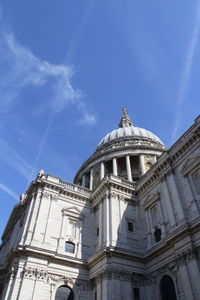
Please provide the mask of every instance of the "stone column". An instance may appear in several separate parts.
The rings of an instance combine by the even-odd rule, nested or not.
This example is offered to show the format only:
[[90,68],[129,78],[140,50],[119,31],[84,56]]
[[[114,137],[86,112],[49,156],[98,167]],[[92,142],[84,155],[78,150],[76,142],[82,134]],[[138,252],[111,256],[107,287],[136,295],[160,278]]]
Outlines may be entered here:
[[151,226],[150,222],[148,209],[145,210],[147,225],[147,249],[149,249],[152,245],[152,239]]
[[141,174],[142,176],[145,172],[145,166],[144,159],[144,155],[141,154],[139,157],[140,161],[140,166]]
[[194,183],[191,176],[190,175],[186,177],[185,178],[185,183],[187,186],[190,192],[191,196],[191,198],[189,197],[190,199],[191,209],[193,217],[194,218],[199,216],[199,210],[197,204],[197,200],[194,198],[196,198],[195,194],[196,196],[195,186],[194,188]]
[[151,238],[151,244],[152,246],[155,242],[155,238],[154,235],[155,229],[152,215],[152,211],[150,207],[148,210],[148,214],[150,226]]
[[97,289],[97,300],[102,300],[102,279],[100,273],[96,279]]
[[6,285],[4,288],[4,292],[2,296],[2,299],[8,300],[12,298],[11,297],[13,292],[13,287],[11,290],[11,286],[12,287],[15,280],[14,276],[11,274],[11,276],[10,276]]
[[[77,222],[78,222],[77,227],[78,227],[77,230],[78,231],[77,234],[79,235],[78,238],[77,251],[76,249],[77,253],[77,257],[80,258],[82,258],[82,228],[83,228],[82,224],[82,220],[79,219]],[[79,227],[79,231],[78,229]]]
[[195,299],[200,299],[200,283],[199,285],[200,272],[198,264],[195,253],[192,250],[191,252],[187,254],[186,258],[188,271],[189,271],[189,275],[192,289],[193,293]]
[[[120,243],[122,247],[127,247],[127,221],[125,217],[125,213],[127,208],[127,204],[124,200],[124,196],[119,196],[119,206],[120,218],[119,223],[120,221],[120,226],[118,228],[118,233],[119,231],[120,235],[118,235],[118,243]],[[117,228],[115,230],[117,233]]]
[[102,203],[103,204],[101,200],[99,203],[99,247],[103,246],[102,245],[103,231],[103,224],[102,220],[103,216],[103,209],[102,205],[103,207]]
[[131,170],[130,157],[128,154],[126,157],[126,163],[127,175],[127,179],[130,181],[132,181],[132,175]]
[[168,215],[171,227],[172,225],[173,227],[176,223],[176,222],[175,218],[172,204],[168,189],[165,179],[166,178],[161,178],[161,188],[165,201],[165,203],[167,207]]
[[30,205],[28,211],[25,223],[23,230],[23,244],[27,243],[26,242],[26,240],[28,232],[30,221],[31,219],[34,206],[35,200],[36,195],[34,194],[33,194],[30,201]]
[[107,192],[105,199],[103,201],[103,205],[104,211],[103,216],[104,214],[104,220],[103,224],[104,230],[104,245],[108,247],[110,243],[109,232],[109,225],[110,227],[109,220],[109,196]]
[[100,179],[101,181],[104,177],[105,175],[105,169],[104,162],[101,162],[100,169]]
[[193,296],[193,295],[188,274],[187,268],[184,261],[180,263],[182,264],[180,265],[179,263],[179,272],[178,272],[181,279],[182,286],[183,288],[184,296],[184,300],[189,300],[194,299]]
[[114,199],[113,200],[113,195],[110,195],[109,202],[109,231],[110,245],[113,245],[113,237],[112,222],[112,206]]
[[169,183],[168,185],[167,183],[168,189],[169,187],[172,194],[174,197],[173,196],[174,203],[176,206],[178,214],[180,218],[181,221],[184,217],[183,209],[181,203],[181,202],[177,188],[177,187],[174,176],[173,171],[171,171],[169,175],[168,177],[167,175],[167,179]]
[[121,280],[122,278],[121,284],[122,282],[121,289],[121,294],[122,294],[124,299],[133,299],[133,290],[131,280],[132,275],[130,271],[126,270],[124,270],[124,273],[122,270],[122,275]]
[[113,159],[113,175],[117,176],[118,175],[117,164],[117,160],[115,156]]
[[43,197],[40,191],[38,191],[38,192],[34,197],[32,200],[34,203],[30,216],[29,225],[28,223],[26,237],[26,242],[27,244],[32,242],[34,234],[35,234],[35,230],[37,223],[38,217],[38,213],[41,203],[42,197]]
[[82,177],[82,186],[85,187],[85,181],[86,177],[85,179],[85,173]]
[[162,209],[160,199],[157,201],[157,206],[160,217],[161,225],[161,230],[162,236],[163,238],[166,234],[165,226],[164,222],[165,223]]
[[108,300],[112,299],[113,292],[112,289],[112,272],[109,270],[105,270],[102,275],[102,300]]
[[89,189],[92,190],[93,188],[93,168],[91,168],[90,171],[90,182]]

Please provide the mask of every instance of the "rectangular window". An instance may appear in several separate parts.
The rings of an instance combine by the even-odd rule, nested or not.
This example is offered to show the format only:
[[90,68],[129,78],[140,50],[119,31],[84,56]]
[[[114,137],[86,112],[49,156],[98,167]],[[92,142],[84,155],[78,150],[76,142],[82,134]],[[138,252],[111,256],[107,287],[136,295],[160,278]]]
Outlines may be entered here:
[[129,232],[133,232],[134,228],[133,226],[133,222],[128,221],[127,225],[128,223],[128,230]]
[[134,300],[140,300],[140,293],[139,288],[134,288]]
[[99,236],[99,227],[97,227],[96,230],[96,235]]

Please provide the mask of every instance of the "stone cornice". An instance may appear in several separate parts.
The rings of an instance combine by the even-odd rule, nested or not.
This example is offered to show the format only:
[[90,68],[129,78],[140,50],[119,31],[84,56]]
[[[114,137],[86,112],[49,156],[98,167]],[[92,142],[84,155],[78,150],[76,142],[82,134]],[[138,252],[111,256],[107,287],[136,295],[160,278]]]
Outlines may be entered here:
[[9,267],[15,259],[21,257],[21,256],[26,257],[35,257],[40,258],[47,259],[52,262],[58,263],[64,265],[70,266],[79,265],[87,269],[87,264],[86,260],[58,253],[54,251],[47,249],[43,249],[39,247],[29,246],[24,246],[20,245],[16,248],[12,249],[11,250],[8,255],[7,258],[6,264],[2,265],[0,265],[0,273],[2,269],[3,270],[8,269]]
[[88,260],[88,264],[89,268],[91,268],[97,264],[99,262],[106,258],[108,258],[108,259],[113,256],[123,258],[132,260],[137,261],[141,263],[143,263],[144,255],[144,253],[140,252],[135,252],[128,250],[123,249],[118,247],[114,247],[112,246],[106,247],[104,246],[92,255]]
[[[184,263],[185,264],[189,263],[191,260],[196,258],[196,253],[193,248],[192,243],[190,243],[177,250],[173,248],[175,243],[179,241],[187,236],[193,234],[200,229],[200,217],[190,224],[191,225],[186,224],[182,225],[165,238],[158,243],[148,251],[140,252],[134,252],[130,250],[122,249],[118,247],[104,247],[100,249],[88,259],[88,261],[83,260],[56,253],[56,252],[35,247],[27,246],[19,246],[17,249],[13,249],[8,255],[7,264],[0,267],[0,273],[4,274],[7,273],[14,260],[23,256],[24,258],[29,256],[48,259],[50,261],[56,263],[62,263],[63,265],[70,266],[79,265],[87,269],[91,269],[99,262],[107,258],[109,260],[113,256],[120,258],[127,259],[131,261],[136,261],[141,264],[140,268],[141,272],[145,272],[145,265],[156,258],[157,260],[160,256],[160,262],[158,259],[159,268],[162,268],[173,261],[175,261],[178,267]],[[173,255],[168,256],[164,260],[161,254],[166,252],[169,249],[173,249]],[[148,267],[147,271],[153,272],[154,269],[158,268],[158,265]],[[91,273],[91,278],[95,277],[93,273]]]
[[25,278],[34,279],[34,280],[36,279],[42,281],[47,282],[50,284],[54,284],[58,282],[62,282],[62,283],[67,285],[68,284],[74,285],[75,281],[75,280],[70,277],[63,274],[54,273],[44,269],[29,267],[31,266],[25,266],[22,272],[22,273]]
[[132,198],[133,195],[135,190],[134,187],[135,185],[132,183],[126,180],[124,180],[116,176],[110,175],[109,176],[105,176],[98,187],[93,193],[91,197],[92,202],[94,207],[100,200],[106,196],[111,196],[111,193],[116,193],[116,195],[120,195],[120,194],[126,198]]
[[[89,189],[63,181],[61,179],[54,176],[48,175],[42,175],[42,177],[37,179],[34,184],[41,186],[42,188],[52,192],[58,195],[59,196],[66,196],[74,200],[86,202],[88,202],[92,193]],[[55,182],[51,181],[51,177],[52,178],[56,178]]]
[[182,176],[186,176],[187,174],[192,172],[192,170],[193,172],[195,168],[199,167],[200,163],[200,155],[195,155],[197,156],[189,157],[188,159],[182,168],[181,173],[184,175]]
[[196,146],[199,141],[200,133],[200,122],[196,122],[193,126],[186,131],[186,132],[175,144],[159,157],[157,163],[152,166],[149,171],[145,173],[141,179],[138,182],[136,186],[136,191],[137,191],[139,195],[141,195],[147,191],[153,184],[159,181],[161,176],[166,175],[167,175],[168,171],[168,170],[173,169],[180,159],[184,159],[182,158],[195,146]]
[[109,280],[114,279],[129,281],[133,280],[132,279],[132,273],[130,270],[126,269],[121,269],[118,267],[106,267],[108,268],[104,268],[92,275],[94,276],[89,279],[91,279],[95,278],[96,280],[96,282],[100,282],[105,279]]
[[[140,262],[140,263],[144,264],[148,263],[154,259],[160,257],[158,256],[167,251],[168,249],[172,248],[175,243],[179,241],[185,237],[190,235],[194,233],[200,229],[200,216],[195,221],[189,225],[188,224],[184,224],[180,226],[174,231],[165,238],[160,241],[160,242],[155,244],[152,248],[143,252],[142,251],[138,252],[134,252],[129,250],[121,249],[117,247],[104,247],[100,249],[88,259],[88,264],[90,268],[96,264],[99,261],[106,257],[115,256]],[[184,253],[190,252],[192,248],[192,244],[187,244],[187,249],[183,248],[179,249],[179,252],[175,251],[172,258],[170,255],[170,259],[176,259]],[[166,264],[166,262],[161,258],[161,264]]]

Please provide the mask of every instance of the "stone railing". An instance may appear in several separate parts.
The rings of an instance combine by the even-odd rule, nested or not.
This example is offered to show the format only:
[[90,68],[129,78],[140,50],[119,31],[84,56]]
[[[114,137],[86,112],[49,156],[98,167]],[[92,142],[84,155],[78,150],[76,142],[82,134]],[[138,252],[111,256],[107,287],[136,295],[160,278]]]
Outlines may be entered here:
[[41,179],[44,179],[48,181],[49,182],[59,185],[65,189],[71,191],[75,192],[80,193],[83,195],[90,196],[92,192],[88,189],[84,187],[80,186],[64,181],[56,176],[50,175],[46,174],[48,175],[42,175]]
[[111,180],[124,185],[130,188],[135,188],[136,184],[125,179],[114,175],[108,175],[107,178],[107,180]]

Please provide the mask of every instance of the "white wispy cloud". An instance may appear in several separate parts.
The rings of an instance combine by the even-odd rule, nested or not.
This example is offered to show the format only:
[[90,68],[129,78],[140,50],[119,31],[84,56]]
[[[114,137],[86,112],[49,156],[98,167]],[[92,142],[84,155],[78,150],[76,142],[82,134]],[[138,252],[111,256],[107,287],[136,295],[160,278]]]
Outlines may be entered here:
[[193,62],[196,48],[200,32],[200,7],[199,2],[198,0],[196,10],[195,8],[196,14],[194,24],[194,28],[191,36],[191,40],[186,54],[184,70],[183,69],[183,74],[182,78],[180,82],[180,87],[178,91],[178,93],[176,107],[175,119],[172,133],[171,138],[171,142],[175,141],[177,137],[178,131],[180,129],[182,112],[182,106],[184,102],[186,99],[186,95],[189,84],[191,79]]
[[40,141],[36,157],[35,158],[31,173],[30,172],[29,183],[32,179],[36,174],[38,163],[40,158],[46,141],[47,135],[48,135],[53,116],[53,113],[51,113],[49,117],[49,119],[47,123],[47,125]]
[[94,125],[96,122],[96,116],[92,114],[89,113],[85,104],[85,103],[80,101],[78,105],[80,111],[81,110],[83,112],[83,116],[77,123],[84,125]]
[[31,166],[24,161],[5,141],[0,140],[0,158],[16,170],[20,174],[28,180],[35,174],[38,162],[42,152],[46,138],[47,137],[52,120],[53,115],[60,112],[65,109],[68,104],[73,104],[81,113],[80,123],[87,125],[94,125],[96,121],[95,115],[91,114],[83,100],[83,95],[81,91],[77,90],[72,86],[71,79],[74,73],[73,67],[70,67],[66,64],[53,64],[39,58],[32,53],[30,49],[23,47],[16,39],[12,32],[1,32],[0,45],[0,79],[0,113],[6,113],[13,109],[21,100],[21,93],[27,88],[31,86],[38,88],[48,84],[49,92],[49,99],[42,99],[43,107],[50,109],[50,118],[42,136],[33,166]]
[[90,16],[91,16],[96,4],[97,0],[88,0],[82,15],[82,17],[80,20],[76,34],[74,34],[74,37],[70,44],[69,48],[67,52],[67,57],[66,59],[67,63],[72,61],[77,51],[81,40],[87,28],[89,22]]
[[0,189],[7,194],[16,200],[19,200],[19,196],[12,190],[7,186],[2,183],[0,183]]
[[76,91],[73,87],[70,80],[73,74],[73,69],[65,65],[56,65],[40,59],[32,54],[30,50],[20,45],[16,40],[12,32],[4,32],[2,40],[0,44],[1,56],[0,60],[1,66],[1,77],[2,79],[0,83],[0,96],[2,100],[0,104],[0,111],[6,111],[12,108],[16,104],[20,94],[25,88],[31,85],[37,87],[43,86],[52,79],[50,86],[51,90],[50,92],[51,100],[48,104],[53,107],[55,112],[59,112],[63,110],[67,104],[73,102],[81,96],[80,91]]
[[[12,109],[20,100],[20,94],[27,88],[31,86],[38,88],[48,84],[49,91],[49,95],[48,99],[42,99],[45,108],[50,108],[56,113],[58,113],[65,109],[68,104],[74,104],[77,109],[79,109],[79,103],[83,101],[83,94],[80,90],[76,90],[72,85],[71,80],[74,73],[74,68],[65,64],[53,64],[39,58],[32,53],[30,49],[24,47],[17,41],[12,32],[3,32],[2,37],[0,40],[0,50],[1,54],[0,59],[0,74],[1,78],[0,85],[0,96],[1,100],[0,105],[0,112],[6,112]],[[85,110],[80,112],[86,120],[90,116],[90,125],[94,124],[95,115],[89,113],[87,106],[85,104]]]
[[30,179],[30,175],[32,171],[32,166],[25,161],[7,142],[1,139],[0,140],[0,159],[3,161],[13,169],[19,174],[28,180]]

